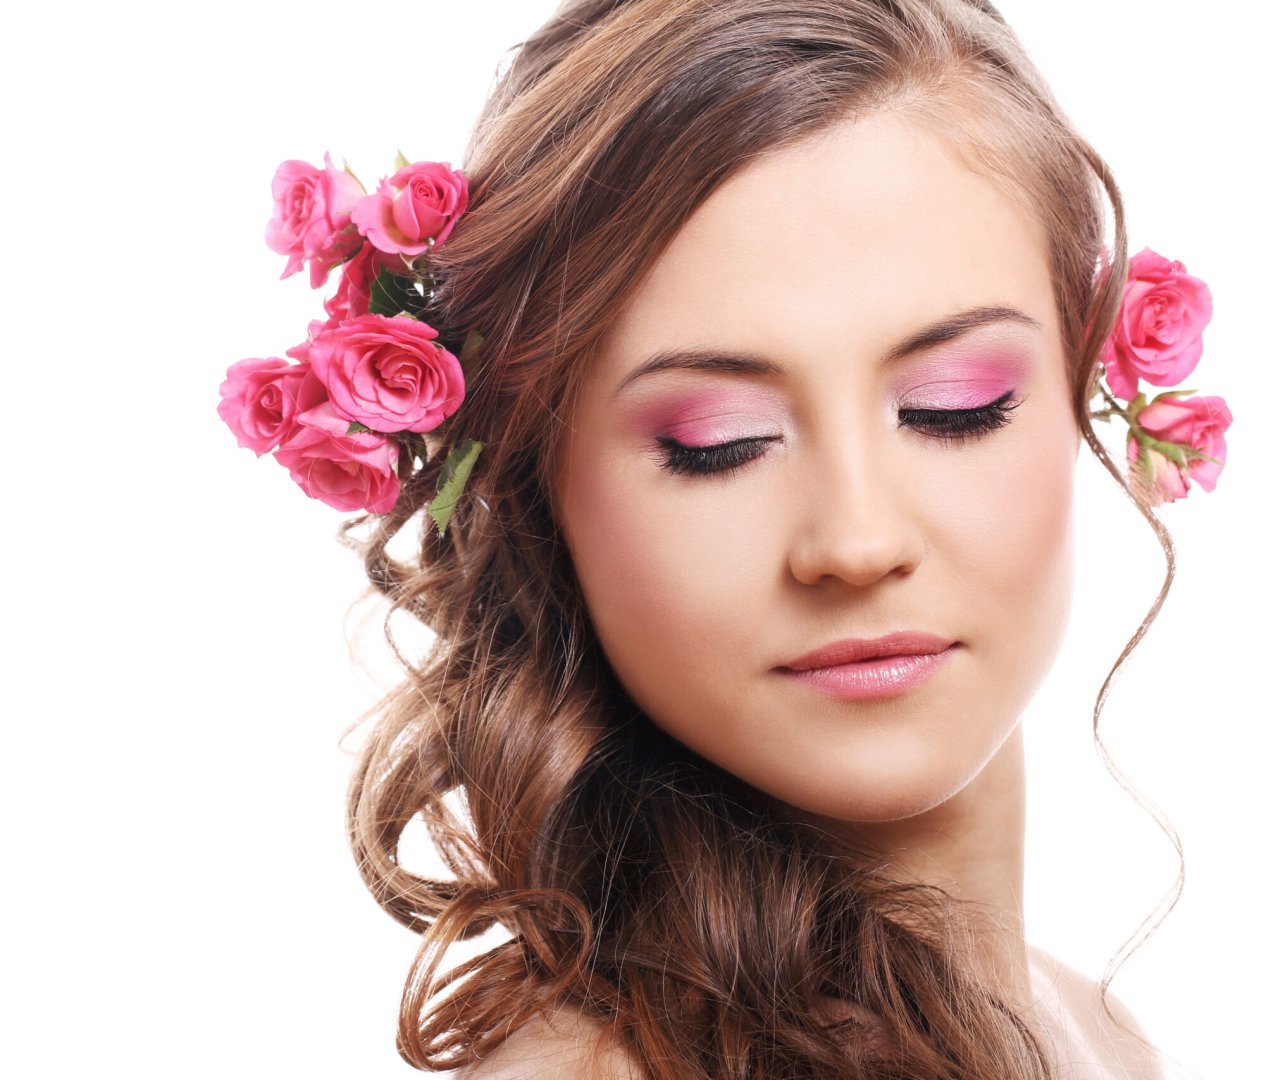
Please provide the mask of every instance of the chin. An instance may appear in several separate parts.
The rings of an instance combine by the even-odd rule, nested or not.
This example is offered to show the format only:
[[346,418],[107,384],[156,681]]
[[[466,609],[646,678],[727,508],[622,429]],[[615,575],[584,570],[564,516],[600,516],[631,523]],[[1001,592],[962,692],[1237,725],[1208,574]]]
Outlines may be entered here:
[[850,754],[829,755],[830,763],[848,758],[849,767],[824,768],[824,762],[813,761],[790,777],[763,772],[756,776],[740,775],[775,801],[810,815],[848,824],[879,824],[903,821],[938,810],[969,790],[975,780],[985,772],[1012,729],[974,742],[971,754],[966,741],[955,738],[935,740],[906,733],[874,744],[868,739]]
[[931,812],[958,794],[967,783],[956,786],[925,786],[922,775],[898,779],[886,778],[877,782],[855,777],[850,785],[840,790],[826,790],[814,788],[793,798],[779,800],[807,814],[849,824],[880,824],[906,820]]

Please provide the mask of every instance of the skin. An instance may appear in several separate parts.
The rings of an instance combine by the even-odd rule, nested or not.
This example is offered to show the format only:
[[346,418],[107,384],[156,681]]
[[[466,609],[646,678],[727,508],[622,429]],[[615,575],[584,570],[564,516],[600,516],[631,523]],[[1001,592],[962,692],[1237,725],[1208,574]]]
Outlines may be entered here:
[[[929,129],[884,114],[836,129],[756,163],[723,185],[686,224],[636,293],[595,359],[562,448],[557,511],[595,627],[622,685],[658,725],[710,760],[790,805],[843,822],[889,823],[925,814],[964,791],[1005,744],[1057,651],[1069,610],[1072,480],[1078,442],[1040,225]],[[858,702],[836,700],[773,669],[830,641],[922,629],[961,643],[948,664],[926,684],[896,698]],[[1022,401],[1005,428],[953,445],[898,424],[898,407],[950,408],[978,382],[1015,390]],[[731,476],[676,476],[660,466],[655,439],[671,414],[683,439],[782,436]],[[779,377],[665,370],[619,384],[655,351],[693,346],[768,358],[783,370]],[[897,343],[960,311],[1003,306],[1025,314],[1037,327],[1013,319],[987,325],[886,366],[880,361]]]
[[[759,159],[721,186],[684,226],[636,291],[593,360],[560,445],[555,506],[596,631],[619,681],[655,723],[707,759],[888,859],[894,873],[942,885],[991,912],[994,929],[979,963],[1018,1004],[1031,1002],[1030,960],[1022,936],[1023,768],[1020,715],[1054,660],[1070,613],[1073,470],[1079,447],[1042,227],[1036,218],[923,121],[886,113],[845,124]],[[837,699],[780,672],[780,666],[831,641],[925,630],[957,643],[947,663],[925,683],[894,697],[859,701]],[[949,442],[899,423],[900,410],[973,408],[1011,390],[1018,404],[1003,428]],[[696,446],[762,436],[761,456],[724,475],[676,475],[663,467],[662,435]],[[697,348],[768,361],[776,374],[672,370],[635,374],[655,354]],[[960,312],[1004,308],[1016,312],[886,363],[897,346]]]

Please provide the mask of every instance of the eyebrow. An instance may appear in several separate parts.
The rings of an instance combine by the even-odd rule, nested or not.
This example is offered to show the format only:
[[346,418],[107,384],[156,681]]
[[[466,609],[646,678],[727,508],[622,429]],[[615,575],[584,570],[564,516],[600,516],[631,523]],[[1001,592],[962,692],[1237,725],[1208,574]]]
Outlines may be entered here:
[[[619,394],[627,385],[646,375],[665,370],[684,370],[725,374],[781,377],[786,373],[778,363],[760,356],[735,354],[697,348],[691,349],[665,350],[654,355],[628,374],[617,387],[612,396]],[[973,308],[950,316],[928,326],[893,346],[879,361],[880,366],[888,365],[931,347],[951,340],[979,327],[1005,322],[1012,322],[1040,329],[1040,324],[1030,316],[1015,308],[990,306]]]

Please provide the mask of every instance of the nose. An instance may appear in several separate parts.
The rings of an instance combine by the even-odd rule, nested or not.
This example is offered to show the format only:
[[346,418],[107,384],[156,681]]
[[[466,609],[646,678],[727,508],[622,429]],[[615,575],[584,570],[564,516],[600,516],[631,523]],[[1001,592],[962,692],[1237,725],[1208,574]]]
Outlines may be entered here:
[[870,585],[890,575],[906,575],[922,562],[925,552],[924,536],[911,503],[909,486],[871,446],[853,447],[854,440],[846,440],[846,449],[811,458],[806,479],[797,487],[788,552],[789,569],[793,577],[804,585],[818,585],[830,579],[858,586]]

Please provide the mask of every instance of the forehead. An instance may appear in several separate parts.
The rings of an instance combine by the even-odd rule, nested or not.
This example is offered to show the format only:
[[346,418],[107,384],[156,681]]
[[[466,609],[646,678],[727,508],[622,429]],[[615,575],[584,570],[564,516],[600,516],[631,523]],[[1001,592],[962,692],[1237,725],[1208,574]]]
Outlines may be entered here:
[[638,359],[637,350],[654,344],[737,344],[790,355],[804,349],[880,350],[910,329],[976,306],[1011,306],[1029,312],[1046,327],[1056,325],[1043,228],[1028,209],[993,179],[971,165],[959,148],[924,121],[891,111],[846,123],[757,159],[720,186],[682,227],[637,290],[602,345],[601,359],[615,372]]

